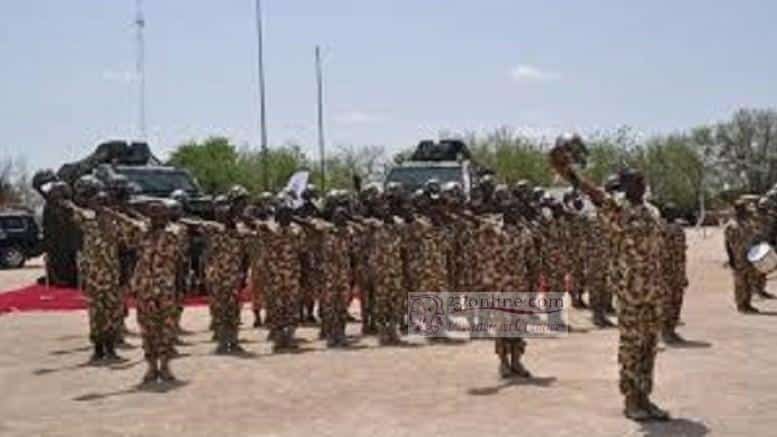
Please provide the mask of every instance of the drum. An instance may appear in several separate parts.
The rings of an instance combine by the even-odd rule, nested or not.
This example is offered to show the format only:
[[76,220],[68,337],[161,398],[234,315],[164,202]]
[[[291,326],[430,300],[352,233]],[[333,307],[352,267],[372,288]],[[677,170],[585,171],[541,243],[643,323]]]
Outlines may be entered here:
[[752,246],[747,253],[747,259],[758,271],[764,274],[768,274],[777,269],[777,254],[772,246],[765,242],[761,242]]

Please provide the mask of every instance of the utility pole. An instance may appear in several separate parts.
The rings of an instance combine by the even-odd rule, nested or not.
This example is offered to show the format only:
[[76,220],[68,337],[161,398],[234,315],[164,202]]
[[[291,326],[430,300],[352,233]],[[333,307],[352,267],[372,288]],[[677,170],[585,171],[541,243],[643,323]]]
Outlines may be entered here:
[[262,23],[261,0],[256,0],[256,21],[258,48],[258,69],[260,112],[260,120],[262,167],[263,186],[265,191],[270,191],[269,172],[269,161],[266,119],[265,84],[263,57],[263,28]]
[[144,36],[145,20],[142,6],[142,0],[136,0],[136,18],[135,22],[136,28],[137,52],[136,65],[136,73],[138,84],[138,134],[140,140],[146,140],[146,132],[145,83],[145,43]]
[[316,68],[317,90],[318,125],[318,138],[320,158],[321,186],[322,193],[326,188],[326,182],[325,149],[324,126],[323,115],[323,74],[321,60],[321,53],[320,46],[315,46],[315,62]]

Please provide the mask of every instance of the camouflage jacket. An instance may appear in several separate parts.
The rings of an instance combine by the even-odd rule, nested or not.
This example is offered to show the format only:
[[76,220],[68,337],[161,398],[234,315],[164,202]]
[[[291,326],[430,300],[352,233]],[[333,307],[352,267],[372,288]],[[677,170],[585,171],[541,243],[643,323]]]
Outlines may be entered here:
[[659,301],[662,292],[659,281],[662,231],[660,219],[647,204],[632,204],[625,200],[621,206],[612,197],[606,197],[604,204],[599,210],[608,236],[613,241],[617,255],[615,261],[621,276],[620,280],[621,284],[615,288],[620,301],[629,304],[654,304]]

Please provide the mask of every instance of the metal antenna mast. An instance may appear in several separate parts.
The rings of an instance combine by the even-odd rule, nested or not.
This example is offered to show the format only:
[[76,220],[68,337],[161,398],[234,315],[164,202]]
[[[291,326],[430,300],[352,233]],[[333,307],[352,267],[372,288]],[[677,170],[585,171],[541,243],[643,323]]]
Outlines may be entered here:
[[315,53],[316,74],[317,84],[317,98],[318,120],[318,138],[320,157],[321,186],[321,190],[325,190],[326,180],[325,149],[323,103],[323,74],[321,60],[321,53],[320,46],[315,46]]
[[145,44],[144,35],[145,21],[142,8],[142,0],[136,0],[136,18],[135,22],[136,28],[137,48],[136,71],[138,86],[138,133],[141,140],[146,140],[146,134],[145,81]]
[[263,186],[266,191],[270,191],[269,180],[268,152],[267,137],[266,114],[265,93],[265,83],[263,59],[263,31],[261,7],[261,0],[256,0],[256,21],[258,45],[258,74],[259,82],[260,116],[261,142],[262,168],[262,172]]

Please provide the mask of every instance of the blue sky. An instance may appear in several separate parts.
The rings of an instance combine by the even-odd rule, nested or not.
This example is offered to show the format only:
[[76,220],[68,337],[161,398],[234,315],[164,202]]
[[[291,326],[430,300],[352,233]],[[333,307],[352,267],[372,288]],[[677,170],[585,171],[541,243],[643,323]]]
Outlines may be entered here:
[[[313,47],[321,43],[325,53],[328,144],[382,144],[394,151],[443,130],[459,132],[507,125],[538,132],[571,129],[607,128],[627,124],[647,132],[664,132],[726,118],[738,105],[773,106],[777,100],[777,25],[777,1],[624,1],[411,0],[264,0],[265,40],[269,135],[271,144],[301,141],[312,156],[315,149],[315,93]],[[136,134],[136,85],[134,79],[134,0],[4,0],[0,20],[0,156],[25,157],[30,168],[53,166],[91,150],[97,141],[111,137],[130,138]],[[240,144],[258,144],[254,0],[145,0],[149,138],[161,155],[186,139],[225,134]]]

